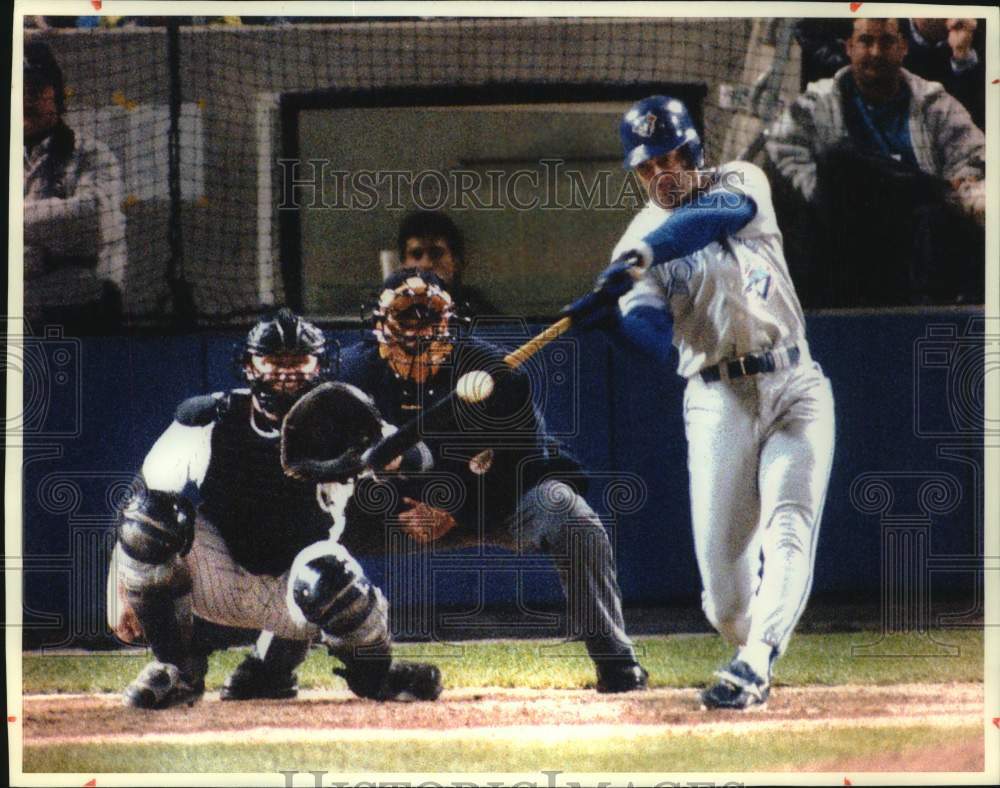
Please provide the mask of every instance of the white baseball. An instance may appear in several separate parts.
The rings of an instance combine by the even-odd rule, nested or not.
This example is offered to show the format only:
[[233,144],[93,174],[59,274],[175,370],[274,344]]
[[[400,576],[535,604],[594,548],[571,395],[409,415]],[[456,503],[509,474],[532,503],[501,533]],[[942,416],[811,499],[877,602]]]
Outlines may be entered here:
[[470,403],[478,403],[488,398],[494,390],[494,378],[487,372],[480,369],[463,374],[456,383],[456,394],[464,401]]

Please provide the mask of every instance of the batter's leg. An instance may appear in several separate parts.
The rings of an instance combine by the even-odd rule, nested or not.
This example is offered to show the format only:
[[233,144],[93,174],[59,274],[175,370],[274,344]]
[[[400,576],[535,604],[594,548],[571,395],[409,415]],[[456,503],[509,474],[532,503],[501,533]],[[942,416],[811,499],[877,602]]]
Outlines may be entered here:
[[789,393],[795,399],[776,422],[761,451],[760,475],[763,570],[760,587],[751,607],[751,626],[746,646],[738,655],[761,676],[770,676],[770,663],[783,653],[804,609],[811,589],[820,522],[831,470],[834,444],[834,408],[829,381],[814,369],[797,374]]
[[688,463],[693,534],[697,562],[703,586],[702,601],[704,612],[712,626],[734,645],[745,644],[750,628],[750,607],[759,582],[760,552],[757,530],[760,506],[757,485],[758,440],[756,414],[756,390],[751,380],[707,383],[696,377],[690,380],[685,391],[684,411],[688,450]]

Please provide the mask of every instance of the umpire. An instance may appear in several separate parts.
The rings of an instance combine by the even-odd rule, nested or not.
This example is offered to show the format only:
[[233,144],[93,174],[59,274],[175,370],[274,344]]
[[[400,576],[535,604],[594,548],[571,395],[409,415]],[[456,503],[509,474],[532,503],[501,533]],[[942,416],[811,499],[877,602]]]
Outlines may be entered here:
[[424,472],[362,479],[348,509],[346,529],[340,540],[349,551],[358,555],[386,552],[390,525],[400,528],[412,546],[434,542],[437,549],[487,545],[551,556],[559,568],[567,598],[572,638],[583,640],[597,670],[597,692],[612,693],[646,689],[647,677],[626,634],[610,542],[600,520],[572,484],[584,479],[578,464],[561,455],[555,442],[545,435],[543,419],[533,401],[527,374],[507,368],[500,348],[472,338],[457,342],[453,332],[453,302],[439,277],[410,267],[394,273],[385,281],[374,317],[372,337],[344,351],[338,379],[371,394],[384,420],[401,426],[450,395],[465,372],[483,370],[491,373],[496,387],[482,403],[431,424],[429,414],[423,430]]

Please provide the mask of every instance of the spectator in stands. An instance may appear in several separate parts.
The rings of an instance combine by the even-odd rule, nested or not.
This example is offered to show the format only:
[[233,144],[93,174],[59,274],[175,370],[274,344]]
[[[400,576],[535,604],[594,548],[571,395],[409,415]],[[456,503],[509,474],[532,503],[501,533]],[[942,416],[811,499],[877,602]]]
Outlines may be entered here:
[[125,219],[121,209],[122,181],[117,159],[104,144],[69,128],[62,118],[65,112],[63,74],[49,48],[39,41],[25,43],[24,64],[24,313],[30,322],[58,322],[74,332],[112,331],[122,326],[122,290],[125,273]]
[[985,129],[985,80],[984,32],[975,19],[915,18],[901,21],[901,26],[908,43],[908,51],[902,65],[909,71],[927,80],[940,82],[950,94],[960,101],[980,129]]
[[[985,29],[974,19],[915,18],[900,21],[900,28],[907,41],[908,50],[902,64],[908,71],[929,81],[940,82],[948,92],[962,103],[980,129],[984,129],[985,105]],[[809,83],[832,76],[849,62],[846,52],[846,44],[852,33],[853,23],[850,19],[804,18],[795,23],[795,36],[802,52],[800,88],[804,92]]]
[[984,213],[985,138],[964,107],[937,83],[929,82],[901,68],[908,46],[896,19],[857,19],[846,50],[851,63],[832,77],[811,84],[771,129],[767,150],[774,166],[813,210],[815,248],[813,260],[830,277],[822,288],[830,299],[844,304],[981,301],[984,285],[982,232],[970,218],[982,225]]
[[839,69],[848,64],[845,45],[852,32],[852,20],[845,19],[803,18],[797,21],[794,27],[794,35],[800,46],[802,57],[800,76],[800,90],[804,91],[809,83],[825,78],[832,77]]
[[477,288],[463,284],[462,280],[466,266],[464,238],[455,223],[446,215],[440,212],[422,210],[409,213],[402,219],[397,236],[397,245],[401,267],[411,267],[432,272],[439,277],[446,287],[463,316],[474,317],[500,314]]

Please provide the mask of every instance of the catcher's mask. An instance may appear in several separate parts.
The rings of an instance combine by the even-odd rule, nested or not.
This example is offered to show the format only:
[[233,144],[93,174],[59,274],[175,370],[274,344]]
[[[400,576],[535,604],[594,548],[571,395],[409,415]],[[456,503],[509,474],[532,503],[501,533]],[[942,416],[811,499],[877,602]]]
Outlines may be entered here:
[[326,339],[321,329],[300,317],[287,308],[282,308],[273,315],[262,319],[249,331],[240,359],[240,366],[258,406],[269,417],[279,421],[301,396],[319,384],[327,374],[329,367]]
[[454,339],[451,325],[455,314],[453,301],[440,279],[432,273],[412,268],[405,268],[390,275],[385,281],[376,307],[371,315],[374,333],[380,345],[380,354],[389,364],[397,376],[420,383],[435,375],[452,351]]

